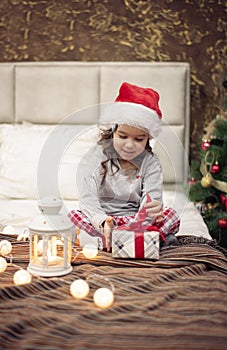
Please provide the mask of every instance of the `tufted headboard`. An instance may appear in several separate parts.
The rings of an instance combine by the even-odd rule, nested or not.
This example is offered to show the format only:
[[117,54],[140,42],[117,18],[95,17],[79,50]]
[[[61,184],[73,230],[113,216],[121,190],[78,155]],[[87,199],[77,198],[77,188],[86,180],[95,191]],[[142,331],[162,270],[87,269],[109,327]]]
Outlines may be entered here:
[[159,155],[163,167],[164,183],[167,189],[177,185],[183,185],[187,178],[188,168],[189,130],[190,119],[189,115],[190,93],[190,68],[188,63],[164,62],[155,63],[143,62],[24,62],[22,63],[0,63],[0,123],[16,124],[26,122],[38,124],[51,124],[64,123],[64,118],[78,110],[77,118],[73,118],[73,124],[93,125],[98,122],[99,113],[78,113],[88,107],[114,101],[121,83],[125,81],[147,87],[152,87],[160,93],[160,106],[163,113],[163,129],[154,146],[154,151]]

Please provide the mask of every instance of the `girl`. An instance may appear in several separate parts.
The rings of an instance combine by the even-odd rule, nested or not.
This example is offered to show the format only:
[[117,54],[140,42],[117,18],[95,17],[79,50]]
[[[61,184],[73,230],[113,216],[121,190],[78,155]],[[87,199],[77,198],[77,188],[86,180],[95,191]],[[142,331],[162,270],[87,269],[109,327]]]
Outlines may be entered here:
[[[77,183],[80,199],[80,211],[73,211],[68,214],[72,222],[79,228],[85,231],[90,235],[98,237],[109,252],[111,245],[111,233],[115,225],[127,224],[130,220],[134,220],[138,211],[144,208],[147,218],[153,225],[157,226],[162,234],[166,237],[165,242],[169,243],[178,242],[174,236],[179,228],[180,220],[175,210],[168,207],[163,207],[162,198],[162,172],[159,160],[150,147],[150,139],[158,136],[161,128],[161,119],[162,115],[158,105],[159,97],[158,93],[152,89],[141,87],[127,83],[123,83],[119,91],[119,95],[114,103],[110,104],[102,111],[100,120],[102,124],[108,125],[108,129],[103,129],[97,146],[83,158],[80,164],[77,176]],[[151,201],[146,202],[147,194],[149,194]]]

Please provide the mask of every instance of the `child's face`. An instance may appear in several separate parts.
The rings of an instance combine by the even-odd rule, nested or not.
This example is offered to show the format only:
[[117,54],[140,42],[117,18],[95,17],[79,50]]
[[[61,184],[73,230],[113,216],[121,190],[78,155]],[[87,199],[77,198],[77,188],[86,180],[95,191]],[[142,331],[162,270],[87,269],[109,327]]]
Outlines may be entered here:
[[131,160],[135,158],[143,152],[146,146],[149,136],[147,132],[142,129],[133,126],[123,125],[118,125],[117,129],[116,130],[113,135],[113,146],[115,150],[120,156],[122,159],[130,161]]

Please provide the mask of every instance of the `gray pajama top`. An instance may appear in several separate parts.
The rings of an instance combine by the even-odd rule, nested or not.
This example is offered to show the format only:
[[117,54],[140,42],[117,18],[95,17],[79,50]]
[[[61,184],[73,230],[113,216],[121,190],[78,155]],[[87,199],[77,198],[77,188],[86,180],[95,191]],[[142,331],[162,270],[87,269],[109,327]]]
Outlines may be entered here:
[[145,150],[139,158],[139,166],[138,170],[128,172],[122,169],[119,162],[117,162],[120,169],[117,173],[113,174],[116,170],[116,166],[112,169],[109,160],[106,164],[108,170],[103,184],[102,185],[103,169],[100,163],[108,158],[104,155],[102,145],[98,145],[86,154],[81,161],[78,168],[76,176],[76,180],[79,197],[80,210],[88,217],[95,228],[100,231],[101,225],[108,215],[123,216],[135,215],[138,211],[144,198],[148,192],[152,199],[162,202],[162,187],[163,181],[161,165],[159,160],[155,154],[151,154]]

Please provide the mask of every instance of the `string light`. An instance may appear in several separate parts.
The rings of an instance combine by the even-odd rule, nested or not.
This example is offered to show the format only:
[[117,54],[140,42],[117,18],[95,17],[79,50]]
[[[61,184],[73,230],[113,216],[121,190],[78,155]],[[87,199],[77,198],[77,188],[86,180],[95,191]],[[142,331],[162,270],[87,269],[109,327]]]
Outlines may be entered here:
[[113,303],[114,301],[114,287],[113,285],[108,278],[105,277],[97,274],[91,274],[85,280],[81,279],[78,279],[73,282],[70,286],[70,291],[73,296],[78,299],[82,299],[86,297],[88,295],[89,291],[90,290],[89,285],[86,280],[87,280],[101,279],[104,280],[110,284],[111,289],[103,287],[104,288],[98,288],[95,292],[93,298],[95,305],[103,309],[109,308]]
[[4,256],[9,255],[12,250],[12,244],[7,240],[4,240],[0,241],[0,254]]
[[3,228],[3,233],[6,234],[11,235],[15,234],[15,228],[12,226],[8,225]]
[[91,244],[87,244],[83,247],[82,251],[85,257],[89,259],[92,259],[96,257],[98,253],[98,249],[97,246]]
[[93,297],[94,302],[96,305],[97,306],[104,309],[108,308],[113,304],[114,300],[114,295],[112,291],[110,289],[106,288],[100,288],[96,290]]
[[[103,287],[96,290],[94,294],[93,298],[95,305],[103,309],[109,308],[113,304],[114,300],[114,287],[108,278],[102,276],[97,274],[93,274],[89,276],[88,275],[87,280],[96,279],[96,278],[105,280],[111,285],[111,289]],[[77,299],[81,299],[86,298],[89,293],[90,289],[89,285],[87,281],[83,279],[78,279],[71,283],[70,288],[70,292],[73,297]],[[32,279],[31,274],[26,270],[21,268],[15,272],[13,278],[14,284],[18,286],[31,283]],[[82,252],[86,258],[92,259],[96,257],[98,253],[98,249],[95,245],[88,244],[83,247]],[[0,243],[0,251],[1,255],[5,256],[10,254],[12,249],[12,244],[6,240],[2,240]],[[4,257],[0,257],[0,272],[4,272],[8,265],[6,260]],[[17,268],[20,267],[12,263],[13,257],[10,255],[10,261],[9,265],[16,266]],[[39,275],[35,277],[40,278]]]
[[90,289],[88,284],[85,280],[81,279],[77,279],[71,284],[70,289],[71,294],[77,299],[81,299],[85,298],[88,294]]
[[[9,258],[10,258],[10,262],[9,265],[14,266],[17,268],[19,267],[20,269],[14,273],[13,280],[15,285],[21,285],[25,284],[30,283],[32,278],[28,271],[25,270],[21,268],[17,265],[12,263],[13,259],[12,255],[10,255]],[[9,255],[12,249],[12,245],[9,241],[5,240],[1,240],[3,241],[0,241],[0,251],[1,255],[5,256]],[[8,265],[8,264],[5,258],[1,257],[0,258],[0,272],[4,272],[6,269]]]
[[5,258],[1,257],[0,258],[0,272],[4,272],[6,270],[7,266],[7,262]]
[[31,283],[32,278],[30,274],[27,270],[21,269],[17,271],[16,271],[13,278],[15,285],[22,285],[26,284]]

